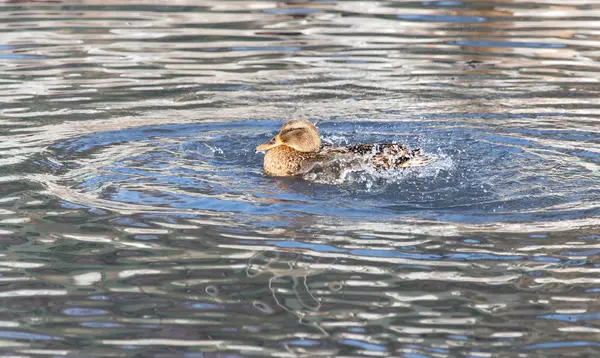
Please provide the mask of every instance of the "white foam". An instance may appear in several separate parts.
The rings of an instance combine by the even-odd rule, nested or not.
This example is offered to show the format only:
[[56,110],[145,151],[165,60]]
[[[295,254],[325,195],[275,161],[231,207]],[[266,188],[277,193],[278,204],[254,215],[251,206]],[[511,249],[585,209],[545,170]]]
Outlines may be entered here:
[[427,163],[421,166],[398,168],[393,168],[385,170],[377,169],[363,161],[352,161],[340,159],[315,167],[303,175],[303,178],[321,184],[338,185],[342,184],[355,185],[367,191],[377,191],[390,184],[403,183],[412,178],[435,178],[443,171],[451,170],[453,166],[453,162],[452,158],[442,153],[436,154],[426,154],[430,159]]

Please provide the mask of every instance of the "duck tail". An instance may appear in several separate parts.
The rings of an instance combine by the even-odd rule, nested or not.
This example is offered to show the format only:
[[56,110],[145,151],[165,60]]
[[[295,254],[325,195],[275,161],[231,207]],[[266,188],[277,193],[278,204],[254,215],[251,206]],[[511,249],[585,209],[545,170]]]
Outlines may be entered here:
[[423,153],[422,148],[413,149],[409,149],[405,147],[402,147],[402,152],[398,153],[401,155],[390,158],[389,162],[385,166],[389,166],[398,168],[419,167],[426,165],[432,162],[433,158]]
[[399,167],[417,167],[424,166],[432,162],[433,162],[434,158],[423,153],[421,149],[411,150],[409,158],[401,163],[400,163]]
[[434,159],[424,154],[420,148],[414,149],[412,150],[400,144],[384,144],[375,147],[376,154],[373,156],[372,160],[373,166],[377,169],[399,168],[423,166],[431,162]]

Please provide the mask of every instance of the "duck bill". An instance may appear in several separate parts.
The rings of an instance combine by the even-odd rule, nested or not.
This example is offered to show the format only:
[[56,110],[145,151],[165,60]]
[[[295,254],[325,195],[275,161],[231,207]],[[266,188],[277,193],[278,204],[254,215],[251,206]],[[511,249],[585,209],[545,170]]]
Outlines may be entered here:
[[267,151],[282,144],[281,140],[278,135],[271,139],[271,140],[256,147],[256,152],[265,151]]

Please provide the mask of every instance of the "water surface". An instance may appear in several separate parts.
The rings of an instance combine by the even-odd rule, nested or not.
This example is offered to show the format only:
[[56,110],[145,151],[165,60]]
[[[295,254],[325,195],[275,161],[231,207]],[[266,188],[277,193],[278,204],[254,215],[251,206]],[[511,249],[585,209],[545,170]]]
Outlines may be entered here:
[[[540,356],[594,356],[599,352],[600,232],[600,4],[593,1],[423,1],[336,2],[169,1],[0,2],[0,301],[0,351],[21,356],[165,356],[208,357],[269,356],[533,357]],[[262,154],[253,152],[289,118],[307,118],[316,123],[326,144],[397,142],[421,148],[435,159],[426,167],[382,173],[366,170],[335,177],[273,178],[262,175]]]

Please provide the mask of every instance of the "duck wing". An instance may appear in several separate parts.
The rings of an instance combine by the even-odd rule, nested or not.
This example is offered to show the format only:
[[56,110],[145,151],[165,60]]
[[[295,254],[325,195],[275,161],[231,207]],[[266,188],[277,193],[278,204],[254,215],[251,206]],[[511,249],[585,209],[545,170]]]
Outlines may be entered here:
[[345,146],[341,147],[325,146],[321,149],[321,153],[326,154],[331,157],[362,158],[365,162],[370,163],[376,169],[387,169],[397,167],[421,166],[430,162],[431,158],[425,156],[420,148],[415,149],[411,149],[401,144],[364,144]]

